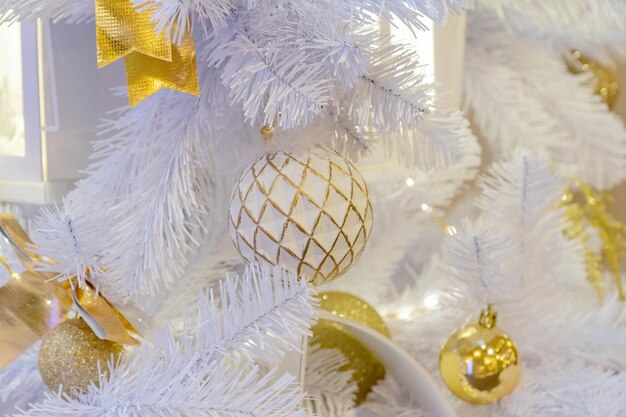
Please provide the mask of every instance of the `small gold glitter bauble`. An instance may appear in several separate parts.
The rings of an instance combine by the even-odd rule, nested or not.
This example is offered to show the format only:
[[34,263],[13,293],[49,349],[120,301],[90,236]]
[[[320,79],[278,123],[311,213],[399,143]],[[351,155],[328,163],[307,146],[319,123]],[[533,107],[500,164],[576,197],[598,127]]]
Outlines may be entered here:
[[244,171],[236,183],[230,200],[229,221],[231,238],[244,259],[286,268],[295,271],[298,276],[316,285],[335,279],[345,272],[361,255],[373,224],[372,209],[366,184],[354,165],[334,151],[318,147],[299,153],[274,152],[262,156]]
[[122,345],[111,341],[100,339],[82,319],[76,318],[64,321],[52,329],[44,338],[40,348],[38,359],[39,371],[44,382],[51,390],[56,391],[61,384],[64,392],[70,393],[73,388],[79,391],[85,391],[91,383],[98,384],[99,378],[98,363],[100,363],[100,372],[105,375],[109,372],[107,363],[113,358],[117,359],[124,349]]
[[571,58],[568,63],[571,72],[577,74],[585,72],[592,72],[594,81],[594,92],[600,96],[604,100],[611,110],[614,106],[618,97],[620,86],[618,76],[614,70],[582,55],[580,51],[574,50],[571,53]]
[[487,404],[495,402],[513,391],[519,382],[521,373],[521,368],[515,343],[500,329],[495,327],[496,319],[496,313],[490,307],[481,313],[480,323],[468,325],[458,330],[450,336],[441,349],[439,360],[441,378],[454,395],[468,402],[476,404]]
[[[322,319],[312,328],[313,335],[310,344],[319,344],[322,348],[331,349],[339,349],[348,360],[348,365],[343,370],[349,370],[353,372],[353,379],[357,382],[358,388],[356,395],[356,405],[361,404],[376,383],[384,377],[385,369],[383,365],[361,342],[344,329],[341,324]],[[319,294],[321,310],[349,319],[366,326],[390,338],[389,331],[384,321],[371,305],[356,296],[341,292],[327,292]]]

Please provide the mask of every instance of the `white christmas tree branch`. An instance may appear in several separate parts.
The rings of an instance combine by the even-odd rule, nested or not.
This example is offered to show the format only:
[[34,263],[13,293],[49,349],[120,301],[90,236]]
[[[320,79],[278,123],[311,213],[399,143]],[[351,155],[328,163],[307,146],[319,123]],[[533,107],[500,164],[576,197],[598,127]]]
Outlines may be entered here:
[[199,355],[186,355],[174,349],[151,352],[144,349],[127,362],[112,369],[110,376],[100,381],[99,387],[91,385],[86,393],[72,396],[58,396],[48,393],[43,401],[33,405],[26,411],[16,414],[15,417],[117,417],[121,416],[136,417],[238,417],[244,415],[264,417],[295,417],[304,416],[304,411],[298,408],[302,397],[293,377],[286,374],[278,377],[276,370],[262,375],[257,367],[239,371],[223,362],[208,362]]
[[45,389],[39,373],[38,364],[38,358],[39,342],[29,349],[12,363],[0,371],[0,408],[2,411],[2,415],[10,415],[18,408],[24,408],[30,403],[38,400]]
[[416,127],[396,133],[384,134],[381,140],[390,157],[396,158],[402,166],[418,168],[423,171],[441,171],[452,166],[459,165],[468,152],[477,145],[477,140],[470,128],[468,121],[460,111],[431,110],[428,114],[423,117]]
[[503,282],[512,278],[505,268],[505,261],[516,254],[519,248],[504,235],[498,232],[496,228],[486,224],[480,219],[474,223],[467,219],[463,219],[457,229],[457,233],[447,237],[443,248],[445,261],[452,276],[456,278],[459,282],[467,284],[467,291],[484,303],[495,302],[497,297],[502,293]]
[[40,18],[46,20],[61,21],[73,23],[92,20],[94,15],[94,2],[87,0],[22,0],[18,2],[11,0],[0,0],[0,22],[34,22]]
[[[227,230],[220,233],[211,233],[212,238],[205,242],[200,249],[198,254],[191,260],[187,271],[183,274],[184,278],[177,281],[173,287],[169,290],[160,305],[154,319],[157,324],[171,322],[182,325],[186,318],[186,312],[180,306],[194,305],[198,303],[199,297],[203,294],[202,289],[212,286],[225,276],[234,276],[242,261],[241,256],[232,243]],[[214,225],[211,230],[218,229]]]
[[416,50],[400,44],[391,43],[379,47],[374,54],[371,69],[349,93],[344,100],[350,119],[360,126],[367,126],[377,131],[386,132],[392,132],[417,126],[423,117],[430,109],[432,102],[432,87],[423,83],[422,76],[415,70],[419,63]]
[[[257,366],[249,363],[247,359],[262,358],[267,362],[275,361],[288,349],[299,348],[302,336],[309,332],[309,327],[314,320],[314,303],[305,283],[299,281],[296,276],[277,269],[261,269],[251,265],[242,278],[229,278],[220,285],[221,312],[211,293],[201,296],[198,305],[197,323],[188,326],[180,337],[174,329],[167,328],[155,334],[120,364],[109,364],[110,376],[101,377],[98,386],[91,385],[86,392],[70,395],[46,395],[46,399],[17,416],[29,417],[42,416],[60,417],[65,416],[98,417],[129,416],[159,417],[166,415],[172,417],[236,417],[244,415],[270,417],[304,416],[304,410],[299,408],[303,396],[291,375],[280,375],[275,369],[263,374]],[[238,357],[246,360],[237,362]]]
[[308,62],[303,51],[295,49],[291,50],[270,49],[262,52],[253,41],[240,29],[233,28],[213,38],[205,48],[202,59],[211,65],[221,68],[221,78],[223,83],[230,88],[232,101],[242,105],[246,122],[255,121],[262,113],[264,123],[285,127],[305,125],[322,112],[323,107],[329,103],[331,85],[326,65],[322,62],[312,63],[305,68],[300,66],[302,61]]
[[583,417],[594,415],[617,417],[623,414],[623,405],[626,401],[626,373],[617,373],[599,368],[586,367],[584,363],[556,360],[547,363],[541,366],[528,366],[524,368],[525,376],[513,395],[504,398],[494,410],[496,415],[518,416],[553,417],[558,416]]
[[153,294],[172,285],[183,272],[189,257],[207,233],[205,229],[213,202],[211,191],[214,183],[209,139],[224,124],[223,101],[223,86],[213,77],[201,70],[203,99],[171,91],[165,91],[131,109],[121,111],[122,117],[104,126],[111,136],[95,143],[94,163],[89,167],[90,174],[70,195],[67,208],[45,211],[37,222],[42,226],[35,242],[55,264],[49,269],[64,274],[84,271],[83,266],[88,266],[99,274],[90,276],[111,302],[116,302],[142,294]]
[[106,221],[93,221],[104,217],[100,214],[95,213],[96,208],[89,210],[84,209],[90,205],[91,201],[81,201],[80,195],[76,193],[65,198],[61,205],[53,204],[42,208],[40,215],[34,218],[31,238],[38,243],[34,250],[42,257],[43,261],[39,264],[39,268],[46,271],[56,273],[59,280],[70,280],[76,276],[79,286],[83,286],[87,277],[97,285],[103,271],[101,238],[106,235],[112,225]]
[[358,14],[359,7],[352,1],[293,2],[285,0],[256,0],[254,7],[237,12],[237,21],[241,28],[262,53],[276,50],[280,44],[279,56],[271,63],[280,71],[282,57],[297,52],[302,58],[301,67],[323,64],[327,69],[317,76],[327,77],[334,85],[336,91],[331,94],[351,88],[361,75],[366,74],[370,66],[370,56],[381,35],[379,28]]
[[310,334],[309,327],[314,323],[316,316],[314,308],[316,302],[307,284],[292,273],[280,269],[249,265],[241,278],[232,278],[221,282],[218,302],[211,291],[200,296],[198,318],[198,330],[189,336],[195,340],[194,348],[209,352],[214,351],[216,355],[229,354],[237,354],[249,360],[261,360],[268,363],[274,363],[290,350],[300,350],[302,346],[302,338]]
[[156,24],[156,30],[167,34],[176,42],[180,42],[186,30],[190,28],[193,21],[202,26],[204,31],[219,30],[225,27],[234,7],[235,1],[231,0],[131,0],[138,10],[152,9],[152,19]]
[[342,370],[348,363],[347,358],[337,349],[324,349],[317,345],[313,345],[308,350],[304,385],[304,389],[307,394],[305,398],[305,406],[311,414],[321,417],[330,417],[343,416],[354,407],[355,397],[358,387],[356,383],[352,378],[352,372],[348,370]]
[[431,417],[431,415],[418,407],[408,395],[405,388],[399,385],[390,375],[386,375],[385,379],[374,386],[373,390],[364,406],[366,416],[371,417],[385,417],[391,415],[398,417]]
[[[481,191],[477,203],[486,219],[505,233],[519,245],[520,249],[522,275],[532,280],[535,275],[543,273],[559,264],[563,251],[574,248],[563,234],[564,221],[562,211],[557,208],[563,194],[563,185],[560,179],[555,175],[537,158],[527,153],[518,152],[513,158],[493,164],[478,184]],[[532,281],[527,281],[524,285],[527,290]],[[546,282],[541,282],[544,289]]]
[[626,15],[626,5],[619,0],[606,0],[602,1],[586,0],[552,0],[548,2],[540,0],[480,0],[476,2],[480,7],[493,9],[511,27],[515,28],[521,18],[532,22],[535,26],[534,30],[547,29],[554,33],[571,33],[586,38],[597,38],[606,35],[622,33],[626,32],[626,23],[623,19]]
[[[468,23],[469,31],[465,81],[467,106],[472,109],[477,123],[488,140],[498,148],[520,145],[535,152],[548,154],[568,175],[576,176],[597,188],[604,189],[611,187],[626,178],[626,130],[622,119],[610,112],[607,107],[586,83],[588,77],[569,73],[562,56],[543,49],[540,43],[522,39],[509,32],[506,28],[494,15],[485,13],[474,13]],[[602,137],[603,141],[597,141],[596,137]]]
[[[367,136],[383,143],[391,156],[395,156],[404,166],[417,167],[423,170],[442,169],[458,162],[462,158],[465,144],[476,140],[470,129],[467,121],[460,112],[436,109],[433,96],[435,91],[432,86],[424,83],[416,68],[419,64],[416,51],[408,46],[391,43],[376,50],[373,54],[373,62],[370,70],[341,101],[341,106],[348,120]],[[379,39],[383,43],[389,40]]]
[[[519,152],[512,159],[494,164],[479,183],[482,190],[478,204],[486,221],[498,228],[511,244],[516,244],[519,250],[510,256],[503,265],[512,278],[502,283],[505,289],[497,299],[502,325],[519,338],[527,340],[522,351],[527,357],[540,358],[548,356],[575,358],[593,364],[622,370],[626,364],[614,350],[626,337],[626,332],[619,328],[625,312],[611,296],[600,307],[591,287],[585,281],[586,277],[583,252],[580,242],[569,240],[563,234],[564,218],[558,204],[563,192],[560,180],[536,158],[529,154]],[[555,297],[564,298],[559,303]]]
[[434,21],[436,25],[441,25],[445,24],[450,13],[459,13],[469,9],[470,5],[470,1],[466,0],[365,0],[361,0],[356,2],[359,8],[362,8],[365,13],[371,15],[376,16],[385,21],[389,21],[394,25],[396,20],[408,27],[414,32],[420,30],[424,30],[428,27],[421,21],[422,17],[426,17]]

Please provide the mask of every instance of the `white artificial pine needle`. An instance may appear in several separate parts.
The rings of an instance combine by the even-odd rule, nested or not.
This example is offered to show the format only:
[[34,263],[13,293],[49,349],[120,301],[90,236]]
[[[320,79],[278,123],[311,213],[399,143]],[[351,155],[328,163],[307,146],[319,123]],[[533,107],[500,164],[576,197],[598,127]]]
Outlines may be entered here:
[[622,119],[608,110],[607,106],[586,83],[589,75],[575,75],[569,72],[563,56],[570,50],[552,51],[543,39],[535,40],[518,37],[493,13],[482,12],[473,14],[468,21],[468,41],[466,55],[465,97],[466,106],[472,109],[475,122],[498,155],[518,145],[539,154],[545,154],[568,176],[579,178],[597,189],[607,189],[626,179],[626,128]]
[[305,406],[311,414],[321,417],[345,416],[354,406],[356,393],[358,389],[357,383],[352,379],[353,375],[352,370],[344,370],[349,361],[338,349],[325,349],[316,344],[308,348],[304,385],[305,395]]
[[366,416],[371,417],[385,417],[391,415],[398,417],[435,417],[422,409],[413,402],[411,398],[407,396],[405,388],[401,386],[394,380],[392,376],[386,376],[384,380],[375,385],[364,406]]
[[[86,417],[140,416],[145,417],[237,417],[243,415],[252,415],[262,417],[290,417],[303,416],[305,411],[299,407],[303,397],[293,375],[279,373],[275,365],[285,351],[298,347],[315,318],[313,298],[307,286],[294,275],[275,268],[261,268],[251,265],[241,277],[228,278],[221,283],[218,302],[210,292],[199,297],[196,321],[180,335],[168,326],[155,333],[133,352],[127,352],[123,361],[117,367],[109,363],[110,375],[100,378],[99,386],[91,385],[87,391],[70,396],[47,393],[44,401],[33,405],[16,416],[31,417]],[[259,363],[270,368],[268,372],[263,371]],[[2,391],[10,395],[12,391],[3,386]]]
[[[617,0],[130,0],[138,10],[151,10],[156,28],[178,42],[186,29],[193,27],[200,89],[199,97],[168,90],[160,91],[133,108],[124,107],[106,115],[85,176],[65,199],[45,208],[32,218],[31,236],[44,260],[38,267],[63,279],[90,280],[114,305],[140,305],[162,330],[145,332],[142,345],[86,392],[62,397],[45,390],[37,370],[37,345],[0,372],[0,414],[15,417],[300,417],[316,412],[322,417],[341,417],[351,413],[356,386],[337,351],[311,350],[304,382],[277,370],[286,352],[300,349],[316,318],[313,291],[292,272],[255,265],[243,266],[228,237],[225,221],[232,182],[246,164],[272,149],[300,149],[328,143],[343,154],[359,158],[378,150],[393,163],[379,176],[364,170],[376,214],[373,234],[361,260],[340,279],[323,289],[340,289],[368,299],[385,318],[395,341],[436,377],[439,344],[489,302],[496,303],[500,326],[517,342],[523,366],[523,380],[514,392],[496,404],[473,409],[455,402],[463,417],[623,417],[626,394],[626,307],[610,292],[601,303],[587,282],[581,243],[565,238],[559,200],[566,182],[576,177],[603,191],[626,180],[626,131],[623,120],[593,93],[591,74],[571,75],[564,60],[571,47],[612,69],[626,54],[626,2]],[[405,25],[417,39],[430,21],[443,26],[451,15],[468,12],[465,45],[444,45],[450,50],[464,50],[464,110],[439,108],[434,85],[426,85],[418,73],[419,53],[410,42],[400,43],[385,31],[390,25]],[[82,23],[94,20],[94,0],[0,0],[0,23],[31,23],[40,19],[59,23]],[[388,373],[357,412],[370,417],[431,417],[403,391]],[[481,145],[490,164],[475,184],[477,195],[458,196],[481,167]],[[434,215],[445,217],[456,229],[454,236],[445,236],[429,219]],[[265,124],[276,134],[271,144],[259,132]],[[114,94],[127,94],[122,86]],[[184,313],[197,304],[194,314]]]

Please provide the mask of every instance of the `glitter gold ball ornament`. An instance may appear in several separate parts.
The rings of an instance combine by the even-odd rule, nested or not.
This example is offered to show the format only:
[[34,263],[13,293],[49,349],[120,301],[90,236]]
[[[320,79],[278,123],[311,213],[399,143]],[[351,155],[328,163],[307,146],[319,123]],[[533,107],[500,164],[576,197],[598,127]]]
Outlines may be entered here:
[[40,348],[38,359],[39,371],[44,382],[51,390],[56,391],[61,384],[64,392],[70,393],[73,388],[79,391],[84,391],[92,382],[97,384],[99,380],[98,362],[100,365],[100,371],[103,375],[108,373],[108,363],[112,358],[117,359],[124,349],[121,344],[98,338],[87,324],[80,317],[64,321],[51,330],[44,338]]
[[[344,329],[342,325],[328,320],[321,319],[312,329],[313,336],[309,344],[317,344],[326,349],[339,349],[348,360],[348,364],[343,370],[353,371],[353,379],[357,382],[358,388],[356,395],[356,405],[361,404],[376,383],[384,377],[385,369],[383,365],[361,342]],[[341,292],[327,292],[319,294],[320,308],[332,314],[349,319],[366,326],[390,338],[389,331],[384,321],[371,305],[356,296]]]
[[244,171],[235,185],[230,203],[229,223],[232,240],[244,259],[249,262],[255,261],[294,270],[298,276],[316,285],[335,279],[345,272],[361,255],[370,232],[373,221],[371,204],[369,200],[367,187],[361,175],[353,164],[332,150],[316,147],[307,151],[296,153],[276,152],[263,155]]
[[441,349],[439,360],[441,377],[451,392],[461,399],[471,403],[484,405],[495,402],[513,391],[519,382],[521,373],[521,369],[516,345],[503,331],[496,327],[496,314],[490,305],[487,310],[482,311],[479,323],[468,325],[458,330],[450,336]]
[[589,58],[582,55],[580,51],[573,50],[569,62],[569,67],[571,72],[577,74],[585,72],[589,72],[593,74],[594,86],[594,92],[600,96],[602,100],[606,102],[610,109],[614,107],[618,97],[620,87],[619,80],[615,71],[609,67],[603,65]]

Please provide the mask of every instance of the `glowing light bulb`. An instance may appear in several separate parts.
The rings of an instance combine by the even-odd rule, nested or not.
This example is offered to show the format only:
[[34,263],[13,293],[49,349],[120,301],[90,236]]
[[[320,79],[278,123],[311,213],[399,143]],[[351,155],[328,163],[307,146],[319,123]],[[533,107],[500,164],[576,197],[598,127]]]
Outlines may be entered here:
[[400,311],[397,314],[398,319],[402,320],[406,320],[411,317],[411,313],[412,311],[409,307],[405,307],[407,308],[404,308]]
[[435,308],[439,303],[439,297],[438,293],[431,293],[424,298],[424,306],[430,309]]

